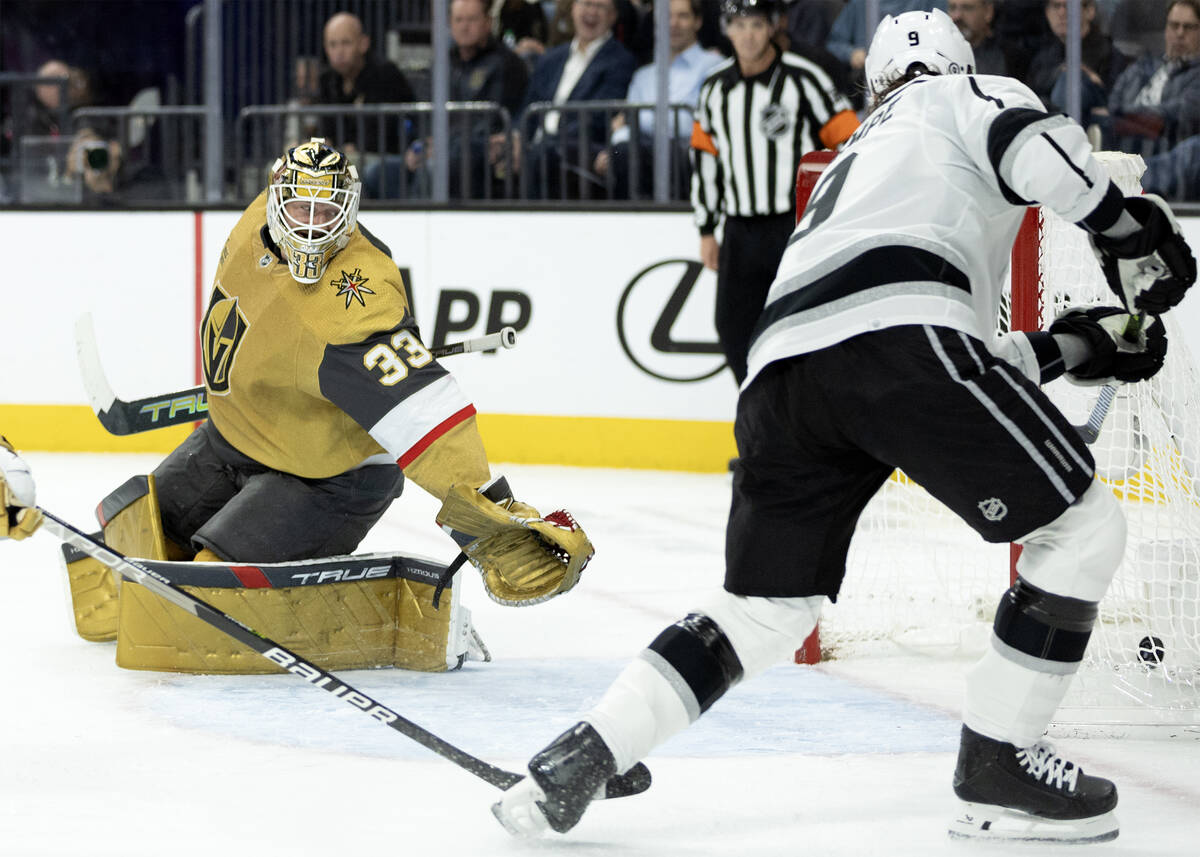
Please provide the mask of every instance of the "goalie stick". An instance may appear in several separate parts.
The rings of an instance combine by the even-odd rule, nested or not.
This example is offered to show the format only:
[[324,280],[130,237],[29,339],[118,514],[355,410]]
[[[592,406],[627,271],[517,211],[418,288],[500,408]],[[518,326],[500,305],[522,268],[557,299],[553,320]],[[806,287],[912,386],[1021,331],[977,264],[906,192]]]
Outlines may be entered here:
[[[83,314],[77,320],[75,330],[77,358],[88,399],[102,426],[111,434],[123,436],[205,419],[208,409],[207,394],[204,385],[130,401],[118,398],[108,381],[101,364],[91,314]],[[514,327],[504,327],[499,332],[430,349],[434,358],[514,347],[516,342]]]
[[[43,517],[43,527],[62,541],[96,559],[114,572],[150,591],[246,646],[268,660],[312,685],[329,693],[494,786],[506,790],[525,776],[502,769],[469,754],[402,716],[336,677],[171,582],[164,574],[137,560],[128,558],[43,508],[39,507]],[[650,784],[650,771],[641,762],[625,773],[610,778],[596,798],[615,798],[636,794],[646,790]],[[154,563],[161,570],[169,563]]]

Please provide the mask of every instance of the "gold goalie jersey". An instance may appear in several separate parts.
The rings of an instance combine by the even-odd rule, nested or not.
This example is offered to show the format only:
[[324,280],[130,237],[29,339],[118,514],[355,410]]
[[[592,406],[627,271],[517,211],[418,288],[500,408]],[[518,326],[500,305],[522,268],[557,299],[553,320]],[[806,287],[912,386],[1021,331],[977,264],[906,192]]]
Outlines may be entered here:
[[418,338],[400,273],[386,249],[360,227],[330,263],[322,281],[307,285],[295,281],[275,251],[266,229],[266,196],[264,192],[243,214],[224,246],[199,336],[212,425],[238,450],[270,468],[307,478],[328,478],[367,463],[396,462],[412,480],[438,498],[444,498],[451,484],[481,485],[490,475],[473,408],[451,375],[439,365]]

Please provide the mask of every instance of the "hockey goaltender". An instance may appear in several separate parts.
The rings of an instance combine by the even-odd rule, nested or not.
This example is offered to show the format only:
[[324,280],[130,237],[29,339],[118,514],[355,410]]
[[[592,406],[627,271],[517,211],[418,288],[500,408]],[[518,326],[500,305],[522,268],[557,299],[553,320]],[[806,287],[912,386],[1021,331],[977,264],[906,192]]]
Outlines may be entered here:
[[[420,339],[401,274],[387,247],[357,221],[361,184],[354,164],[321,138],[289,148],[272,168],[269,186],[245,210],[223,246],[199,332],[209,417],[148,475],[133,477],[103,500],[97,509],[106,544],[131,557],[178,561],[171,578],[209,603],[329,669],[389,665],[425,670],[454,669],[469,654],[487,657],[453,585],[453,574],[466,559],[480,570],[489,596],[506,605],[533,605],[573,588],[594,550],[573,516],[561,510],[545,516],[514,498],[505,479],[491,474],[472,402]],[[274,665],[135,584],[122,584],[97,560],[65,547],[77,629],[87,640],[117,640],[117,664],[128,668],[225,673],[270,671]],[[462,549],[449,567],[396,555],[347,558],[401,492],[409,479],[443,503],[435,521]]]

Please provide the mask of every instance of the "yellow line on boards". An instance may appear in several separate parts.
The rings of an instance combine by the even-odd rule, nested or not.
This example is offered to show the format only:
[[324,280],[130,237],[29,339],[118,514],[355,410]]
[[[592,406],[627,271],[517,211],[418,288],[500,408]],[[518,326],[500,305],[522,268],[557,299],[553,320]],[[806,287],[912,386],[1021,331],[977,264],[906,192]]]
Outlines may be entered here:
[[[555,465],[721,472],[726,471],[729,459],[736,455],[731,422],[495,414],[479,414],[477,420],[491,461]],[[0,404],[0,434],[5,434],[17,449],[65,452],[143,452],[166,453],[175,448],[190,431],[188,424],[122,437],[110,435],[102,428],[89,407],[74,405],[22,405]]]

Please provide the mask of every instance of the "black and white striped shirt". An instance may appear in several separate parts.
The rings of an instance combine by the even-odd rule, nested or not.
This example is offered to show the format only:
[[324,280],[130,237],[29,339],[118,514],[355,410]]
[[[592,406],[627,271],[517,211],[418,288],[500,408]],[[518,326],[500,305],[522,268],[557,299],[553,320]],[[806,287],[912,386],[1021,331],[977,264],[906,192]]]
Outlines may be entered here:
[[830,77],[816,64],[795,54],[780,51],[768,69],[748,79],[742,76],[735,57],[719,64],[701,86],[692,140],[692,202],[700,234],[712,233],[722,215],[745,216],[786,214],[794,210],[794,183],[800,156],[815,149],[832,148],[848,138],[859,123],[846,97],[837,91]]

